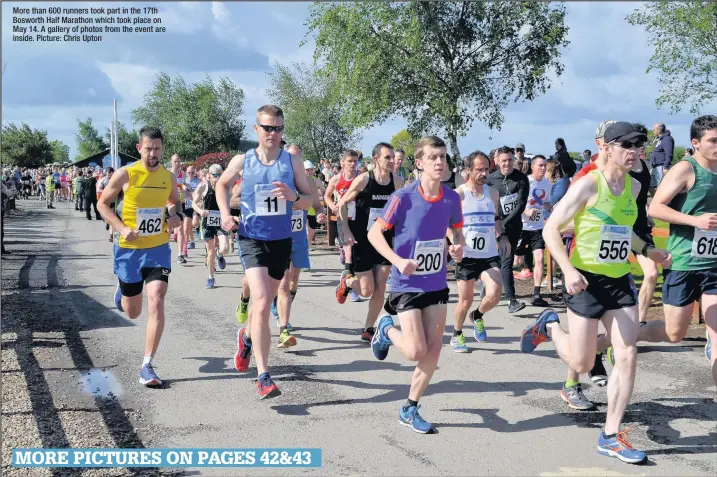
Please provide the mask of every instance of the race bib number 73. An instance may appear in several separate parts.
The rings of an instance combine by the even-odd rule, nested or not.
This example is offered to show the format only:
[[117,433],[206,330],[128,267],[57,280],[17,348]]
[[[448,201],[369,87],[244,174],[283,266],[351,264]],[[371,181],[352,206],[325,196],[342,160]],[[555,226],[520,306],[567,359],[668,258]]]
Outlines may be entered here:
[[631,227],[625,226],[603,225],[601,228],[596,260],[601,263],[625,263],[631,250],[631,245],[632,231]]
[[162,233],[162,225],[164,208],[139,208],[136,213],[136,218],[137,230],[140,236],[150,236],[157,235]]

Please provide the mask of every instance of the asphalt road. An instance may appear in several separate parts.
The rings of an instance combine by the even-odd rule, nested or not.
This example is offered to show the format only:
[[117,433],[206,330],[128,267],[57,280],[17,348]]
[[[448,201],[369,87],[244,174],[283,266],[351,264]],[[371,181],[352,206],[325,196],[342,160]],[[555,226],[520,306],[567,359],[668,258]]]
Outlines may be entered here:
[[[136,381],[143,354],[145,313],[132,323],[114,309],[111,247],[102,222],[89,221],[66,202],[49,211],[38,201],[21,201],[6,225],[6,247],[14,253],[2,259],[2,419],[3,473],[10,475],[63,475],[76,471],[32,471],[10,468],[10,450],[15,447],[313,447],[323,449],[322,469],[193,469],[169,472],[185,475],[438,475],[717,475],[717,439],[715,390],[703,352],[704,338],[673,345],[640,346],[635,392],[625,418],[634,446],[648,451],[649,463],[636,467],[596,454],[596,441],[607,410],[605,389],[585,385],[587,396],[600,406],[595,412],[570,411],[558,395],[566,372],[549,343],[530,355],[520,353],[517,340],[522,330],[540,310],[529,307],[517,316],[508,315],[505,301],[486,316],[488,342],[479,345],[469,338],[470,354],[454,354],[448,345],[452,326],[447,327],[439,368],[422,402],[422,415],[438,427],[437,435],[419,435],[398,424],[397,409],[406,398],[413,366],[392,349],[386,361],[378,362],[358,335],[367,310],[367,303],[337,304],[333,296],[341,268],[336,253],[323,249],[311,253],[312,271],[303,273],[291,318],[299,345],[288,350],[271,349],[271,372],[284,394],[268,401],[257,401],[254,368],[242,375],[233,366],[237,326],[233,317],[243,272],[237,255],[229,256],[226,270],[217,273],[217,289],[204,290],[206,275],[201,247],[190,252],[188,265],[173,264],[167,301],[165,333],[155,361],[158,375],[167,382],[163,389],[146,389]],[[158,470],[98,469],[82,471],[83,475],[158,474]],[[274,340],[279,330],[271,323]],[[455,282],[450,282],[455,303]]]

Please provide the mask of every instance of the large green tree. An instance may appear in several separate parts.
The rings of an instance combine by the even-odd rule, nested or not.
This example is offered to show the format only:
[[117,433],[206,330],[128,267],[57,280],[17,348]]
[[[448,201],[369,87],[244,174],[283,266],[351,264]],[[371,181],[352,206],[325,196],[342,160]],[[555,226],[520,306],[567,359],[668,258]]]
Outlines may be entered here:
[[270,74],[271,87],[268,93],[274,103],[284,110],[287,120],[285,124],[285,135],[287,142],[296,142],[302,147],[304,156],[313,160],[331,159],[335,160],[341,157],[344,150],[361,139],[354,127],[342,124],[341,118],[347,113],[345,106],[336,98],[333,78],[328,75],[319,75],[315,68],[296,63],[290,66],[275,64],[275,72]]
[[673,2],[664,0],[646,3],[626,18],[630,24],[643,27],[648,35],[650,45],[655,49],[646,72],[658,72],[661,87],[659,96],[655,99],[658,106],[669,106],[672,112],[676,113],[689,106],[690,113],[699,114],[717,98],[717,3],[710,1]]
[[244,92],[225,77],[215,83],[209,76],[203,81],[189,86],[180,75],[173,79],[165,73],[160,73],[151,89],[144,97],[143,105],[131,112],[134,123],[161,128],[165,138],[165,151],[167,160],[171,154],[178,153],[183,159],[193,161],[198,157],[207,153],[223,151],[228,152],[237,150],[239,143],[243,137],[245,125],[241,118],[244,99]]
[[[120,122],[118,125],[118,131],[117,148],[119,152],[135,157],[139,156],[136,146],[139,142],[139,133],[135,130],[129,130]],[[109,128],[106,128],[104,139],[109,144],[111,140],[111,132]]]
[[410,133],[407,129],[403,129],[393,136],[390,142],[395,148],[399,149],[403,149],[407,158],[413,159],[415,150],[415,146],[418,140],[415,136]]
[[445,131],[454,155],[460,157],[457,139],[469,130],[474,120],[478,119],[490,127],[499,129],[503,121],[502,111],[511,101],[532,100],[549,88],[551,75],[562,75],[563,66],[559,60],[561,48],[568,44],[564,5],[542,2],[431,2],[398,2],[314,3],[307,25],[315,38],[315,60],[323,60],[325,72],[336,78],[336,89],[348,112],[346,121],[357,127],[365,127],[397,114],[407,118],[410,131]]
[[75,161],[79,161],[109,148],[109,141],[105,142],[100,134],[93,124],[91,118],[87,118],[84,122],[78,119],[77,118],[78,130],[75,136],[77,151]]
[[52,151],[53,159],[52,163],[68,163],[70,160],[69,156],[70,152],[70,147],[59,140],[52,140],[50,144]]
[[2,129],[2,144],[1,161],[3,165],[15,165],[21,167],[38,167],[53,162],[52,148],[48,140],[46,131],[33,129],[24,122],[19,128],[13,123],[5,125]]

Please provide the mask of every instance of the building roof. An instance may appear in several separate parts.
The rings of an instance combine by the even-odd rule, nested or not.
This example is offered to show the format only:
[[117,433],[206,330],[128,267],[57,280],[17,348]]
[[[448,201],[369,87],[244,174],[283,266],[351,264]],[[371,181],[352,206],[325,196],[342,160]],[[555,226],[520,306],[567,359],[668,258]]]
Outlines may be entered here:
[[[105,157],[110,154],[110,149],[105,149],[105,150],[76,162],[72,164],[72,166],[81,167],[79,168],[88,167],[92,162],[96,163],[99,167],[104,167],[103,161]],[[123,153],[118,151],[119,158],[120,156],[121,166],[125,166],[141,159]]]

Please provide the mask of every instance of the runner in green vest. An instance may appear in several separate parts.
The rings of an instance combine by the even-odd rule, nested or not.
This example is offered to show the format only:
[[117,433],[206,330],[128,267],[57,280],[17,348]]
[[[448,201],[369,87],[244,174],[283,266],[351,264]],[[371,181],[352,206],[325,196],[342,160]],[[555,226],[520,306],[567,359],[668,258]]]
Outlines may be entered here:
[[691,142],[695,151],[693,157],[687,157],[669,170],[657,190],[649,208],[649,216],[670,223],[670,232],[667,247],[673,258],[672,263],[664,272],[663,295],[665,322],[653,321],[643,328],[647,341],[659,341],[680,342],[686,334],[691,320],[694,301],[700,300],[707,332],[707,342],[705,354],[710,363],[713,380],[717,384],[717,356],[711,351],[711,343],[717,341],[717,197],[714,193],[717,189],[717,116],[707,115],[694,119],[690,131]]
[[[637,295],[628,260],[631,249],[659,263],[669,263],[670,254],[644,242],[631,230],[637,218],[636,198],[641,184],[629,176],[629,172],[639,158],[638,153],[648,138],[627,122],[616,122],[605,129],[603,151],[608,158],[604,169],[593,171],[572,186],[556,207],[544,227],[543,236],[548,248],[564,274],[569,334],[560,328],[558,314],[552,310],[546,310],[523,333],[520,344],[522,352],[531,352],[541,343],[552,339],[559,356],[572,370],[586,374],[593,367],[598,346],[598,322],[602,321],[615,350],[616,362],[608,382],[608,405],[605,426],[598,439],[598,452],[632,464],[642,462],[647,458],[644,452],[633,449],[627,440],[627,431],[620,431],[620,425],[633,390],[637,350],[638,320]],[[563,244],[560,229],[574,219],[575,240],[569,257]]]

